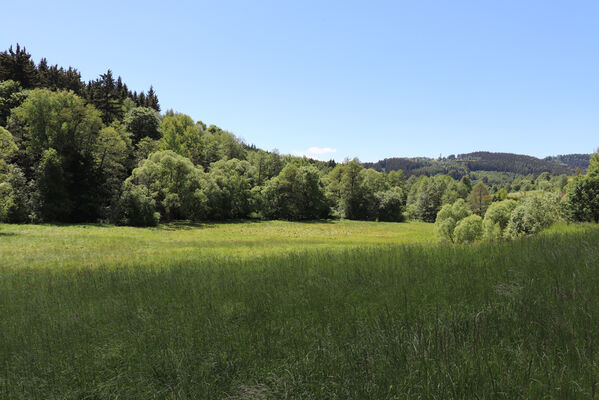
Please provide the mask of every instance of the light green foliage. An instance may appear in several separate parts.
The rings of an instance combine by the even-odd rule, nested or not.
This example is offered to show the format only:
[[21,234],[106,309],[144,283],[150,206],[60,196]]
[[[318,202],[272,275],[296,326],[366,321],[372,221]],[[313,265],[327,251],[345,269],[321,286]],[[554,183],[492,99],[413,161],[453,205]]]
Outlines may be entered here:
[[160,146],[161,150],[170,150],[184,157],[191,159],[194,164],[200,164],[203,160],[203,144],[201,138],[201,132],[199,126],[195,124],[191,117],[184,114],[176,113],[166,114],[162,121],[160,129],[162,137]]
[[13,110],[11,124],[17,126],[19,130],[13,131],[14,135],[21,138],[27,152],[34,157],[40,157],[45,150],[53,148],[62,156],[72,152],[82,156],[90,154],[94,147],[99,132],[103,126],[99,111],[90,105],[85,105],[83,100],[71,92],[61,91],[53,92],[46,89],[35,89],[30,92],[26,100],[17,108]]
[[14,154],[18,149],[17,145],[16,145],[13,137],[9,131],[4,128],[0,126],[0,162],[4,161]]
[[247,153],[247,159],[255,168],[257,176],[257,184],[262,185],[265,181],[278,175],[284,167],[284,163],[281,156],[276,151],[272,152],[267,152],[260,150],[256,150]]
[[246,151],[241,141],[232,134],[213,125],[207,128],[200,120],[196,124],[188,115],[169,112],[163,118],[161,126],[161,132],[162,136],[160,148],[163,150],[171,150],[185,157],[190,158],[195,165],[201,165],[207,169],[211,164],[220,160],[227,160],[235,158],[241,160],[246,159]]
[[435,230],[440,236],[453,242],[455,238],[454,232],[458,222],[472,214],[466,202],[462,199],[459,199],[451,205],[447,204],[443,206],[437,215],[435,223]]
[[200,220],[206,217],[209,212],[209,200],[204,192],[208,188],[210,183],[203,171],[195,167],[190,160],[168,150],[154,153],[147,159],[142,161],[138,167],[133,170],[132,174],[125,182],[125,189],[130,185],[136,185],[145,187],[150,195],[155,200],[157,210],[165,220],[180,219]]
[[379,202],[376,194],[380,192],[386,192],[390,187],[387,177],[384,173],[375,171],[374,169],[364,169],[360,171],[362,184],[362,193],[365,212],[363,219],[374,220],[379,216]]
[[[134,144],[136,144],[141,140],[145,138],[156,140],[161,138],[160,128],[161,122],[159,114],[154,109],[146,107],[136,107],[128,112],[123,121],[124,126],[126,130],[131,133],[131,138]],[[170,125],[169,129],[173,127]]]
[[517,202],[513,200],[505,200],[503,201],[491,203],[485,214],[483,225],[484,229],[484,235],[486,239],[497,239],[501,238],[509,222],[512,211],[517,207]]
[[[104,211],[124,178],[125,162],[130,155],[129,139],[116,122],[113,126],[105,128],[100,117],[100,112],[72,92],[35,89],[30,92],[26,100],[17,108],[13,109],[10,122],[11,131],[18,141],[23,153],[21,160],[29,168],[33,167],[38,171],[34,184],[37,193],[32,193],[33,214],[45,221],[75,222],[96,220],[104,215]],[[49,178],[51,182],[42,182]]]
[[551,193],[546,193],[539,196],[526,196],[519,205],[516,206],[512,212],[505,231],[506,237],[515,238],[525,235],[534,234],[538,233],[554,224],[562,219],[562,212],[559,195]]
[[543,190],[541,191],[550,190],[552,187],[550,180],[551,182],[551,177],[549,173],[548,172],[544,172],[540,174],[539,175],[535,181],[535,183],[537,190]]
[[267,218],[298,220],[326,218],[330,213],[330,208],[325,193],[324,185],[317,170],[314,166],[306,165],[299,166],[292,162],[284,168],[279,175],[266,183],[260,194],[260,207],[262,215]]
[[148,158],[152,153],[159,151],[161,142],[158,140],[154,140],[148,137],[144,137],[135,145],[134,158],[134,165],[137,166],[141,160]]
[[251,189],[255,184],[257,176],[256,170],[249,162],[236,159],[222,160],[213,163],[210,168],[209,179],[216,185],[210,186],[216,190],[208,195],[212,202],[211,217],[215,219],[225,219],[246,218],[252,210],[253,201]]
[[210,126],[202,132],[202,139],[204,152],[202,165],[206,166],[221,159],[231,159],[236,158],[244,161],[246,157],[246,151],[241,141],[231,133],[223,130],[213,125]]
[[456,243],[469,243],[478,240],[482,238],[483,234],[482,218],[475,214],[473,214],[459,221],[455,227],[454,236]]
[[406,183],[406,179],[403,171],[401,170],[394,170],[389,172],[387,176],[388,182],[391,187],[399,187],[403,189],[405,189]]
[[97,171],[104,175],[107,183],[107,195],[117,192],[118,188],[126,177],[127,164],[131,150],[131,142],[128,134],[117,126],[110,126],[100,130],[94,147],[92,153],[95,163]]

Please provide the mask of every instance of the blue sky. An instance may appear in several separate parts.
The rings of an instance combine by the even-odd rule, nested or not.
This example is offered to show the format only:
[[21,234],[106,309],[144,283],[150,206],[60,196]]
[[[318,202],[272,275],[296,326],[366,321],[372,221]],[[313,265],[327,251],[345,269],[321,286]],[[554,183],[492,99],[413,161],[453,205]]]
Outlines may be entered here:
[[3,15],[0,27],[0,48],[5,49],[18,42],[25,45],[36,61],[44,55],[50,63],[77,67],[87,81],[110,68],[133,89],[142,90],[154,85],[163,109],[171,108],[230,131],[263,149],[278,149],[282,153],[308,153],[321,159],[355,157],[367,162],[394,156],[437,156],[481,150],[513,152],[538,156],[595,151],[599,142],[599,1],[460,0],[368,1],[180,1],[174,2],[142,1],[6,1],[0,7]]

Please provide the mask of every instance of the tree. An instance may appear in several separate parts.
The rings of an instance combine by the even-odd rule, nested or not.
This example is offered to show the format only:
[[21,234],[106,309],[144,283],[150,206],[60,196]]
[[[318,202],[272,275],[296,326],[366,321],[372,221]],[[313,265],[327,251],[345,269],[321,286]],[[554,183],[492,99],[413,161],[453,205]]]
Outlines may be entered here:
[[481,239],[483,231],[482,226],[482,218],[478,215],[471,215],[458,222],[455,229],[454,233],[455,241],[458,243],[469,243]]
[[454,243],[455,239],[454,232],[457,225],[461,220],[471,215],[472,214],[466,202],[462,199],[458,199],[452,204],[447,204],[443,206],[436,216],[435,227],[435,231],[442,237]]
[[126,130],[131,133],[131,137],[133,144],[137,144],[141,140],[146,137],[152,139],[157,140],[161,138],[160,127],[161,123],[160,118],[157,112],[151,108],[141,107],[135,107],[125,117],[123,122]]
[[[201,138],[201,132],[199,128],[190,117],[184,114],[174,113],[166,115],[163,119],[161,126],[162,137],[160,147],[163,150],[170,150],[178,154],[191,159],[194,164],[198,165],[204,160],[203,153],[203,144]],[[218,158],[213,160],[218,161]]]
[[[46,89],[34,89],[20,107],[12,110],[11,123],[15,136],[20,142],[24,156],[21,162],[25,173],[27,169],[41,171],[35,178],[38,182],[37,187],[41,190],[54,187],[51,182],[40,182],[40,179],[51,179],[56,170],[61,169],[62,190],[47,193],[60,193],[61,197],[56,202],[64,202],[65,206],[55,212],[44,211],[39,213],[42,218],[49,217],[54,221],[76,222],[81,221],[93,221],[102,215],[112,196],[109,192],[119,187],[114,181],[122,171],[122,160],[128,156],[128,144],[124,132],[111,128],[104,129],[99,112],[91,105],[85,105],[82,99],[71,92],[61,91],[52,92]],[[56,154],[49,158],[52,174],[47,173],[45,168],[39,168],[45,152],[51,148]],[[48,196],[42,195],[43,202],[33,202],[42,208],[49,201]]]
[[378,221],[400,222],[404,220],[405,200],[405,196],[402,189],[399,187],[392,187],[390,190],[375,192],[375,199],[378,206]]
[[43,152],[37,171],[36,184],[37,191],[36,195],[36,208],[42,221],[63,221],[68,219],[72,206],[67,191],[67,183],[65,179],[64,172],[59,154],[55,149],[49,148]]
[[395,170],[388,173],[387,178],[390,186],[392,187],[396,187],[405,188],[406,183],[406,179],[403,171],[401,170]]
[[364,176],[362,173],[363,167],[356,158],[344,164],[341,164],[336,167],[340,171],[339,180],[339,200],[340,208],[345,218],[352,219],[365,219],[368,215],[368,210],[365,197],[365,191],[363,185]]
[[190,160],[169,150],[154,153],[147,159],[142,161],[138,167],[133,170],[132,174],[125,182],[125,189],[130,185],[142,186],[144,193],[148,193],[155,202],[156,210],[167,220],[179,219],[200,220],[206,218],[209,214],[209,200],[205,192],[209,184],[205,173],[194,166]]
[[435,222],[437,214],[441,208],[442,204],[442,199],[445,189],[445,182],[439,179],[429,178],[425,177],[417,189],[414,204],[414,216],[419,219],[426,222]]
[[253,166],[249,162],[235,159],[229,160],[221,160],[212,164],[208,176],[211,181],[216,186],[212,186],[215,190],[209,196],[211,199],[211,217],[215,219],[226,219],[247,218],[252,210],[252,195],[251,190],[255,183],[256,179],[256,172]]
[[289,163],[278,176],[268,181],[260,192],[260,208],[263,216],[267,218],[295,220],[317,219],[329,217],[330,207],[325,196],[324,187],[317,169],[313,166],[307,165],[300,166],[295,163]]
[[101,74],[98,80],[91,82],[89,97],[90,102],[101,112],[102,121],[107,124],[109,124],[114,121],[122,119],[123,107],[123,100],[110,69],[109,68],[105,74]]
[[13,110],[12,117],[12,123],[17,128],[14,133],[23,143],[25,149],[31,156],[39,159],[42,153],[52,146],[60,155],[65,155],[69,152],[76,152],[83,155],[91,152],[98,134],[103,125],[98,111],[92,105],[85,105],[82,99],[71,92],[61,91],[53,92],[46,89],[34,89],[19,107]]
[[27,53],[26,49],[18,44],[17,43],[15,51],[11,45],[9,49],[10,50],[0,53],[0,81],[11,80],[18,82],[22,87],[27,89],[36,87],[38,84],[38,74],[34,63],[31,59],[31,55]]
[[362,176],[362,187],[363,201],[365,213],[362,219],[371,220],[375,220],[379,216],[380,208],[380,204],[376,195],[378,193],[386,192],[390,187],[387,177],[384,173],[375,171],[374,169],[362,169],[360,173]]
[[127,165],[131,151],[131,145],[129,137],[127,133],[123,131],[117,126],[111,126],[101,129],[92,152],[96,170],[102,177],[104,187],[103,196],[109,198],[118,194],[119,188],[126,177]]
[[160,110],[160,107],[158,99],[152,86],[151,85],[146,99],[147,107],[151,108],[157,112],[161,111]]
[[473,187],[471,192],[468,197],[468,201],[473,212],[480,216],[484,216],[485,212],[491,201],[491,197],[489,194],[487,186],[484,183],[480,182]]

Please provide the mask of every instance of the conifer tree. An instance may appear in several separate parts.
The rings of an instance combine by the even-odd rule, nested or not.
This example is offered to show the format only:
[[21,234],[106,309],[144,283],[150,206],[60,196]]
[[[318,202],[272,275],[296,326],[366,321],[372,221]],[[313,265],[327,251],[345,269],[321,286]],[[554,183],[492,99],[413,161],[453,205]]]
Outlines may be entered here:
[[21,48],[18,43],[14,51],[12,45],[8,51],[0,52],[0,81],[7,80],[12,80],[20,83],[22,87],[26,89],[36,87],[38,84],[38,73],[34,63],[31,59],[31,55],[27,53],[25,47]]

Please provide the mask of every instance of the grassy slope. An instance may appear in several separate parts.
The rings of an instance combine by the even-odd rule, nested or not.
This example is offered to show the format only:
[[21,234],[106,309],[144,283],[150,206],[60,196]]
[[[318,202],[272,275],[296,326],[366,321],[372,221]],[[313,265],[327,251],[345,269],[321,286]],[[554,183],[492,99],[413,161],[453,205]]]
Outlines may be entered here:
[[[319,236],[317,243],[326,243],[325,233],[306,233],[303,229],[361,229],[367,243],[379,236],[394,241],[388,230],[415,228],[411,225],[382,226],[372,223],[343,223],[331,226],[270,224],[218,226],[212,242],[207,235],[203,241],[228,252],[236,247],[223,245],[229,235],[240,242],[243,228],[286,238],[283,245],[274,241],[275,255],[267,256],[262,246],[244,244],[243,257],[181,257],[172,268],[134,267],[135,253],[125,256],[124,249],[145,249],[145,241],[155,240],[166,248],[184,249],[192,231],[143,231],[126,239],[137,231],[89,227],[2,227],[2,249],[41,247],[47,235],[51,254],[59,254],[58,245],[87,247],[97,241],[78,231],[88,229],[111,242],[130,268],[4,268],[0,274],[0,397],[15,399],[50,398],[96,399],[115,398],[480,398],[590,398],[597,395],[599,370],[599,310],[599,231],[596,227],[558,228],[552,233],[514,242],[456,246],[435,243],[354,248],[359,238],[344,238],[351,245],[333,252],[323,249],[287,252],[286,248],[311,248],[308,238]],[[72,261],[76,251],[69,248],[66,257]]]

